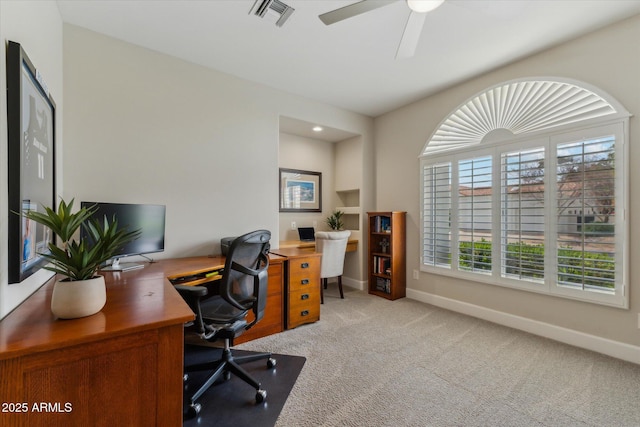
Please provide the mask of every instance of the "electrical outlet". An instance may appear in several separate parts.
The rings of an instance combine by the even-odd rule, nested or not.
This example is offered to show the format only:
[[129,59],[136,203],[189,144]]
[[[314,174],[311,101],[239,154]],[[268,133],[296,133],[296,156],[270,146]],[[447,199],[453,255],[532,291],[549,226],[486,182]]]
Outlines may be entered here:
[[419,270],[413,270],[413,278],[417,280],[419,279]]
[[292,221],[291,224],[291,230],[296,230],[297,228],[296,222],[294,221]]

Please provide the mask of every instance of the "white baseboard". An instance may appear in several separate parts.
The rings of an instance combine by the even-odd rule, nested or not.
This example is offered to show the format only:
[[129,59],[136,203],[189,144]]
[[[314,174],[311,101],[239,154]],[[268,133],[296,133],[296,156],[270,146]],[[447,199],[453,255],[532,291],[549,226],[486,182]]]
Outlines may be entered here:
[[589,350],[634,363],[640,364],[640,347],[592,335],[534,320],[506,313],[460,301],[408,288],[406,292],[408,298],[471,316],[554,340],[567,344]]
[[343,276],[342,281],[343,285],[352,288],[363,291],[366,290],[367,281],[360,281],[349,277]]

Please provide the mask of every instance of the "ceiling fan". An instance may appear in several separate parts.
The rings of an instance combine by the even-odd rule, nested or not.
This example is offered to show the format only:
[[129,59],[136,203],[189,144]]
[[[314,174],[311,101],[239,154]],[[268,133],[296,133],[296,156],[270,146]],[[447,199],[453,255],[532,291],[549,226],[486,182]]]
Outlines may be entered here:
[[[402,36],[396,55],[396,59],[408,58],[413,56],[422,30],[427,13],[439,7],[445,0],[406,0],[407,5],[411,11]],[[363,0],[320,15],[320,20],[327,25],[330,25],[390,4],[390,1],[370,0]]]

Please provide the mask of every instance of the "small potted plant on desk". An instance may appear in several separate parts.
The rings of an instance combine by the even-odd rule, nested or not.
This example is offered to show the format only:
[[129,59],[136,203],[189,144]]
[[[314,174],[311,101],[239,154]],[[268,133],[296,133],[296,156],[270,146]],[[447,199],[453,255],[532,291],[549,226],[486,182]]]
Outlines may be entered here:
[[343,229],[344,223],[343,225],[342,217],[344,214],[341,210],[336,210],[326,220],[327,225],[329,226],[331,230],[339,231]]
[[[73,200],[68,204],[61,199],[57,211],[45,206],[45,213],[31,210],[23,212],[23,216],[50,229],[60,240],[57,245],[52,242],[48,244],[49,252],[40,254],[51,263],[43,268],[64,276],[55,282],[51,302],[51,311],[59,318],[70,319],[88,316],[99,312],[106,304],[106,291],[104,277],[97,274],[98,268],[115,254],[118,249],[139,236],[141,230],[118,229],[117,218],[99,220],[90,217],[96,212],[94,207],[84,207],[72,214]],[[83,238],[75,239],[74,235],[83,223],[86,227],[88,239]]]

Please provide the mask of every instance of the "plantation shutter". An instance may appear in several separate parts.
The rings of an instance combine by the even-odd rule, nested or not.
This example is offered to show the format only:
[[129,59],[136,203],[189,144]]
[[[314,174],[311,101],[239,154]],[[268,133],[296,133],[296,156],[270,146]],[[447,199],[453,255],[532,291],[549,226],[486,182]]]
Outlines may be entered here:
[[629,112],[616,101],[596,88],[584,88],[580,83],[541,78],[506,82],[490,88],[466,101],[443,120],[427,142],[421,154],[422,214],[422,271],[561,297],[625,308],[629,307],[629,243],[628,196],[630,192],[629,171]]
[[430,166],[424,166],[423,172],[423,264],[436,266],[451,266],[450,224],[451,218],[451,163]]
[[502,277],[540,282],[544,281],[545,197],[544,184],[545,174],[544,161],[545,151],[543,147],[522,151],[502,153],[501,160],[501,206],[502,216],[501,227],[502,231],[501,252],[501,273]]
[[615,236],[616,195],[615,174],[615,136],[608,136],[557,145],[557,196],[558,240],[557,253],[558,273],[557,278],[559,286],[595,291],[613,292],[615,288],[616,255]]
[[492,156],[485,156],[472,159],[458,161],[458,216],[459,270],[490,273],[492,268],[491,255],[492,223]]

